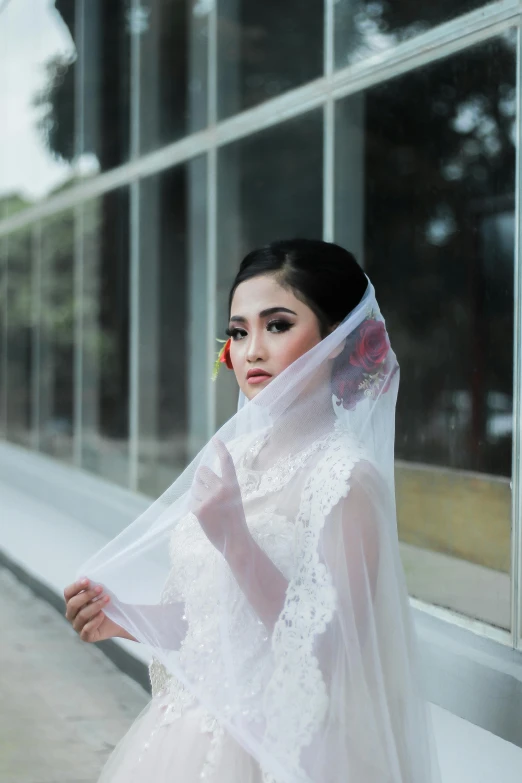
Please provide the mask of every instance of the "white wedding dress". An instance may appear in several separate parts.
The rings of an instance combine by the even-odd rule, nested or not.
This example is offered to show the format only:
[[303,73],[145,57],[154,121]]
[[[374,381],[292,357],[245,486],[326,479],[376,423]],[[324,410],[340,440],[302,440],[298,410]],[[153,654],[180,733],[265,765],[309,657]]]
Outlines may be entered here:
[[[371,631],[363,628],[356,641],[354,619],[361,626],[361,614],[350,591],[350,575],[339,573],[332,583],[331,574],[339,539],[328,533],[327,523],[355,492],[357,476],[369,476],[373,471],[356,440],[337,428],[296,455],[278,461],[268,470],[252,469],[263,445],[262,439],[245,451],[236,467],[250,533],[289,582],[284,609],[271,637],[246,600],[229,568],[223,569],[223,557],[209,542],[193,514],[186,515],[175,528],[170,539],[171,572],[163,592],[162,604],[180,606],[188,631],[177,653],[180,668],[191,682],[199,681],[201,691],[223,720],[219,720],[155,659],[151,665],[152,700],[112,753],[98,783],[195,783],[204,779],[210,783],[284,783],[286,776],[270,773],[226,728],[227,715],[234,719],[234,700],[227,701],[227,659],[243,688],[236,700],[250,726],[263,725],[264,753],[283,761],[295,780],[308,781],[307,764],[313,764],[315,733],[321,730],[323,747],[333,747],[343,769],[328,768],[322,783],[419,783],[419,771],[426,758],[424,749],[410,747],[424,719],[421,703],[410,699],[411,650],[389,643],[399,626],[407,628],[409,620],[405,585],[387,582],[390,569],[400,569],[396,536],[380,532],[379,572],[386,571],[372,590]],[[235,642],[228,659],[214,653],[220,647],[220,603],[226,596],[227,637]],[[336,744],[339,728],[347,739],[341,756]],[[344,648],[353,636],[353,658],[347,660]],[[368,661],[364,661],[365,637],[370,640]],[[359,567],[357,552],[351,554],[353,571]],[[333,681],[343,683],[341,692],[331,689]],[[418,749],[419,763],[413,760]]]
[[[99,783],[194,783],[205,780],[215,783],[263,783],[274,780],[204,707],[197,703],[191,693],[157,661],[153,660],[150,669],[152,699],[116,748],[103,770]],[[292,585],[296,544],[296,518],[305,523],[299,501],[305,487],[320,493],[329,506],[346,490],[345,484],[339,488],[339,460],[344,464],[344,473],[350,473],[359,456],[353,443],[350,455],[346,449],[346,439],[336,432],[316,441],[299,454],[277,461],[269,470],[259,471],[251,467],[263,444],[262,440],[254,443],[237,469],[247,520],[251,534]],[[209,682],[223,681],[226,674],[212,656],[212,644],[219,645],[219,612],[216,603],[223,590],[222,583],[217,587],[213,580],[223,578],[216,566],[222,555],[210,544],[194,515],[188,514],[178,525],[172,534],[170,548],[172,569],[163,594],[163,602],[183,604],[187,626],[187,634],[178,653],[186,670],[200,670],[204,660]],[[265,687],[273,664],[270,640],[265,627],[242,597],[231,571],[227,588],[231,604],[237,603],[238,613],[234,618],[236,643],[235,664],[248,672],[245,679],[255,696]],[[293,509],[278,509],[278,494],[292,482],[295,486],[292,494],[297,504]],[[318,671],[315,659],[309,659],[307,672],[305,655],[296,680],[305,682],[308,673],[313,681]],[[306,686],[303,693],[305,700],[295,706],[304,713],[313,708],[313,703],[306,703]],[[300,600],[320,601],[320,589],[317,596],[301,596]],[[318,612],[329,615],[332,608],[318,605]],[[316,534],[320,532],[324,517],[316,519]],[[314,527],[307,518],[306,524],[310,529]],[[285,700],[284,692],[277,696]]]

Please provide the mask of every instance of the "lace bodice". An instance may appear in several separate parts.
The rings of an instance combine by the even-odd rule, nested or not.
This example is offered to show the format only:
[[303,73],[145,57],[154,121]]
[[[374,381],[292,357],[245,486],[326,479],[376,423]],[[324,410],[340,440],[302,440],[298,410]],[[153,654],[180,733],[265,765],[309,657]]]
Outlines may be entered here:
[[[327,705],[326,692],[316,660],[312,653],[314,637],[323,630],[335,610],[335,593],[325,567],[319,562],[317,545],[324,519],[334,503],[348,490],[347,480],[357,456],[347,457],[345,440],[336,432],[315,442],[303,452],[279,461],[266,471],[253,470],[252,464],[263,445],[263,439],[257,440],[246,453],[245,459],[236,467],[248,525],[252,536],[289,582],[285,608],[270,640],[264,626],[244,597],[230,569],[223,568],[223,556],[210,544],[194,514],[189,514],[178,523],[170,539],[171,572],[161,597],[164,603],[184,603],[187,633],[177,654],[179,666],[189,681],[198,682],[202,693],[212,693],[214,708],[225,718],[233,716],[238,706],[249,719],[267,724],[267,741],[277,746],[280,734],[278,722],[283,714],[277,704],[289,675],[289,668],[294,669],[306,699],[306,707],[297,723],[292,765],[298,767],[300,749],[324,715]],[[156,660],[150,666],[153,696],[167,697],[168,704],[161,723],[170,723],[195,703],[195,697]],[[235,680],[229,689],[227,670],[219,652],[223,605],[233,646]],[[202,730],[212,733],[211,749],[202,777],[209,773],[218,756],[223,728],[210,714],[205,714]],[[297,493],[296,507],[291,513],[278,507],[278,494],[293,481],[302,481],[303,475],[308,477]],[[272,723],[258,710],[263,703],[272,710]],[[308,463],[315,465],[313,471],[306,471]],[[313,611],[302,611],[307,602]],[[303,628],[303,622],[309,622],[309,628]]]

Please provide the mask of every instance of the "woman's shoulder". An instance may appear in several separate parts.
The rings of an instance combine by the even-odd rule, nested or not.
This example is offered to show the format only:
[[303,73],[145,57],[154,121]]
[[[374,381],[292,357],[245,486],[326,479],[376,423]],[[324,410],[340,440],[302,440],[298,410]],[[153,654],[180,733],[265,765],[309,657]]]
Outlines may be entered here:
[[360,438],[351,430],[336,422],[332,431],[326,441],[325,446],[322,450],[324,461],[342,467],[353,469],[355,465],[362,461],[369,461],[369,456]]
[[316,461],[310,465],[309,476],[309,484],[310,488],[322,495],[326,506],[332,506],[346,495],[351,485],[373,483],[379,479],[379,470],[370,454],[361,441],[354,433],[340,427],[336,427],[318,452]]

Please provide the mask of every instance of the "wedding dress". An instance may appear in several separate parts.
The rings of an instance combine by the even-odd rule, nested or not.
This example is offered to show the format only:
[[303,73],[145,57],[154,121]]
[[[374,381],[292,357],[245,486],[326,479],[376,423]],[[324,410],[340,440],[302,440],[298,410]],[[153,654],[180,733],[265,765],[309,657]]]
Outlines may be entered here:
[[[98,783],[325,783],[436,783],[438,775],[429,718],[418,685],[416,641],[398,549],[393,482],[393,418],[398,378],[396,361],[389,345],[368,344],[361,365],[350,341],[357,345],[382,323],[370,285],[368,295],[343,325],[264,389],[254,403],[241,400],[238,413],[218,434],[232,455],[248,530],[269,564],[285,579],[284,596],[274,596],[275,622],[271,628],[259,618],[223,554],[209,540],[191,509],[190,486],[201,463],[218,468],[211,444],[147,513],[81,570],[102,584],[113,598],[108,615],[151,648],[152,700],[111,755]],[[267,586],[252,561],[252,583]],[[324,407],[333,392],[342,406]]]

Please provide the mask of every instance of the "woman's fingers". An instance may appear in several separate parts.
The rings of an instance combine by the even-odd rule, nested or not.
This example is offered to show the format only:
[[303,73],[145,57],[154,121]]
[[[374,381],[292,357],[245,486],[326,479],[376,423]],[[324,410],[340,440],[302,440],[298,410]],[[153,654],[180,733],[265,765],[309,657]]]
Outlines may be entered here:
[[219,478],[212,470],[204,466],[199,468],[195,475],[192,490],[192,495],[197,501],[202,502],[207,497],[209,492],[214,493],[219,487],[221,482]]
[[91,602],[101,594],[104,589],[100,586],[96,586],[88,590],[84,590],[70,598],[67,602],[65,617],[72,623],[83,607]]
[[104,612],[100,611],[97,615],[84,625],[79,634],[82,641],[89,642],[95,640],[99,629],[105,618]]
[[85,578],[75,582],[68,586],[64,590],[64,598],[66,602],[70,600],[73,596],[86,589],[89,585],[89,580]]
[[236,480],[236,472],[234,463],[230,453],[223,442],[215,436],[212,441],[216,449],[220,462],[223,480],[225,483],[230,484]]
[[214,488],[218,485],[220,481],[217,475],[209,468],[205,466],[203,466],[198,469],[195,480],[199,483],[210,489]]
[[104,596],[98,600],[93,601],[83,608],[76,616],[72,624],[76,631],[80,633],[86,624],[99,614],[103,614],[103,608],[108,604],[109,600],[108,596]]

